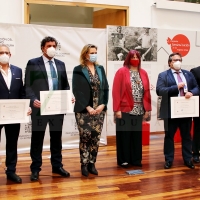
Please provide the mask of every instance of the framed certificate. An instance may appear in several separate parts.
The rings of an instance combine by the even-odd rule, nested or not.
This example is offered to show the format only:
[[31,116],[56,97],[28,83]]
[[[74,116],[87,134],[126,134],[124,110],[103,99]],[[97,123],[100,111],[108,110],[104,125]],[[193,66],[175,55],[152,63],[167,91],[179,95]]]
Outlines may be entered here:
[[176,118],[193,117],[198,117],[199,115],[199,96],[193,96],[188,99],[187,99],[184,97],[172,97],[170,98],[171,102],[171,118]]
[[71,101],[72,97],[72,92],[69,90],[58,90],[54,91],[40,91],[41,113],[41,115],[49,115],[60,114],[73,113],[73,105]]
[[0,124],[6,124],[21,123],[25,123],[29,122],[29,116],[27,116],[27,113],[29,109],[30,100],[28,99],[4,99],[2,100],[1,98],[0,103]]

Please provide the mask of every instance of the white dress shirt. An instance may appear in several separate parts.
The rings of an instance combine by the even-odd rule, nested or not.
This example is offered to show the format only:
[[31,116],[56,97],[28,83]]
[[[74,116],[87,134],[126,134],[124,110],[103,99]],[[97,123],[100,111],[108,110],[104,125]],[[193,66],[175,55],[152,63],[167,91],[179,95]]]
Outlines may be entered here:
[[[44,55],[42,56],[44,61],[45,67],[47,73],[49,88],[49,90],[53,90],[53,83],[51,73],[49,62],[49,61],[48,57],[47,59]],[[56,72],[57,78],[58,76],[56,65],[53,57],[51,60]]]
[[[182,71],[180,70],[179,69],[179,74],[182,80],[185,84],[185,88],[187,88],[187,82],[185,77]],[[174,69],[170,69],[172,70],[172,73],[174,77],[177,84],[178,86],[178,80],[176,71]],[[179,90],[179,95],[177,96],[180,96],[180,92]]]

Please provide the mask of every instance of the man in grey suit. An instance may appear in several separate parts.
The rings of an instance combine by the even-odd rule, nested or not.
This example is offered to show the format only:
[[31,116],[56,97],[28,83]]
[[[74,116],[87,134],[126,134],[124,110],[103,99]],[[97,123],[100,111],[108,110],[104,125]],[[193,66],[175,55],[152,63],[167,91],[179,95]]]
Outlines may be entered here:
[[37,181],[39,178],[39,172],[41,171],[42,161],[42,157],[43,143],[46,127],[49,123],[50,135],[50,144],[51,158],[52,172],[59,174],[64,177],[68,177],[71,175],[63,168],[62,159],[62,129],[64,116],[63,114],[55,115],[48,115],[42,116],[40,113],[40,108],[41,104],[40,99],[40,91],[61,90],[69,90],[70,88],[68,81],[67,76],[66,70],[64,62],[61,61],[54,58],[56,52],[57,42],[55,38],[49,36],[44,38],[41,42],[41,49],[44,54],[40,57],[29,60],[27,64],[25,76],[25,85],[26,97],[31,99],[32,115],[31,114],[32,123],[32,128],[31,147],[30,152],[32,163],[30,167],[32,172],[30,177],[31,181]]

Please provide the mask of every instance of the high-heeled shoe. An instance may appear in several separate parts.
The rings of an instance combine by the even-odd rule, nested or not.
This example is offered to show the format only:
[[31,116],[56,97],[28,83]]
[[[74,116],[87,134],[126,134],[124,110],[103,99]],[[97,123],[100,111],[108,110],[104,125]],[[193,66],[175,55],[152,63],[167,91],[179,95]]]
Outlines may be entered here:
[[94,163],[89,163],[88,166],[88,170],[91,174],[98,175],[98,171],[96,170],[95,165]]
[[88,170],[88,166],[87,165],[83,165],[82,163],[81,168],[82,175],[88,177],[89,173]]

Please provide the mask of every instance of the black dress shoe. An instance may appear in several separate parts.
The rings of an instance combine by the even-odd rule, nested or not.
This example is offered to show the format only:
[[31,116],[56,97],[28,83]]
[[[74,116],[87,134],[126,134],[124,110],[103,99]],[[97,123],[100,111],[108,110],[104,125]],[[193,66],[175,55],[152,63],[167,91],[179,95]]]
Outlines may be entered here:
[[70,173],[66,171],[63,167],[59,167],[61,168],[54,168],[53,167],[52,172],[60,175],[64,177],[69,177],[70,175]]
[[192,169],[196,168],[195,167],[192,162],[193,161],[191,161],[186,162],[185,160],[184,164],[189,168]]
[[96,170],[95,165],[94,163],[89,163],[88,166],[88,170],[91,174],[98,175],[98,171]]
[[22,183],[22,180],[17,174],[13,173],[8,173],[7,175],[7,179],[17,183]]
[[89,173],[88,170],[88,166],[87,165],[83,165],[82,163],[81,168],[82,175],[88,177]]
[[198,163],[200,163],[200,161],[199,156],[193,156],[193,162]]
[[172,166],[172,162],[170,161],[166,161],[164,165],[165,170],[166,169],[170,169]]
[[32,172],[30,178],[31,181],[38,181],[39,177],[39,172]]

